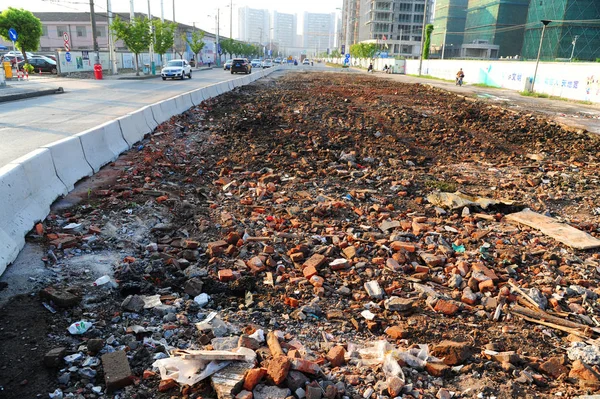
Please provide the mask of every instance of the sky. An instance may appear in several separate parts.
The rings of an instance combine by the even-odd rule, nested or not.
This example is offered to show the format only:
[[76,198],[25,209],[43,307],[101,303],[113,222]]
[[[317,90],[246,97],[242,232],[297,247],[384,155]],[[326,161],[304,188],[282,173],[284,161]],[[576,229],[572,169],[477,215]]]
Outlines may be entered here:
[[[171,20],[173,15],[173,1],[175,2],[176,21],[182,23],[196,26],[213,33],[216,27],[215,16],[219,7],[220,11],[220,33],[228,36],[229,32],[230,10],[230,3],[233,2],[233,33],[235,38],[237,29],[237,8],[247,6],[253,8],[276,10],[280,12],[302,14],[306,11],[317,13],[327,13],[336,12],[336,8],[342,8],[342,0],[219,0],[164,0],[164,18]],[[8,7],[24,8],[30,11],[63,12],[89,11],[89,0],[0,0],[0,11]],[[111,0],[113,12],[129,12],[129,0]],[[134,0],[134,8],[136,12],[148,13],[148,0]],[[160,16],[161,0],[150,0],[151,13],[156,16]],[[106,12],[107,0],[94,0],[96,12]]]

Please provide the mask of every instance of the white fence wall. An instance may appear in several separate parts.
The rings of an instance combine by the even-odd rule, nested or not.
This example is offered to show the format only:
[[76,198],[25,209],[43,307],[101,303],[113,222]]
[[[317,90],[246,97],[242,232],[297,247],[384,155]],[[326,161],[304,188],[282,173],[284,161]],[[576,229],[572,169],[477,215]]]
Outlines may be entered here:
[[[462,68],[465,74],[465,82],[469,84],[478,83],[520,91],[524,91],[533,77],[535,70],[535,62],[524,61],[460,60],[424,60],[422,74],[450,80],[454,79],[458,70]],[[592,63],[558,63],[543,62],[539,64],[537,76],[534,88],[535,92],[577,100],[600,102],[600,64]],[[419,60],[406,60],[406,74],[418,74]]]

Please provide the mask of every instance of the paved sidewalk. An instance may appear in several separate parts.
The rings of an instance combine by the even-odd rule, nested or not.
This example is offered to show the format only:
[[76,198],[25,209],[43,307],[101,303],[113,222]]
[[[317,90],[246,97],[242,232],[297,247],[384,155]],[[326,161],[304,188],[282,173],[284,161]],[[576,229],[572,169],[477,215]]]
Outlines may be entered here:
[[62,93],[62,89],[56,82],[40,79],[32,80],[23,81],[11,80],[6,81],[6,86],[0,86],[0,103],[4,102],[21,100],[22,99]]
[[407,75],[376,73],[372,76],[390,79],[400,82],[425,84],[468,97],[473,98],[512,109],[527,112],[542,114],[560,124],[571,129],[582,130],[600,134],[600,104],[589,105],[574,101],[570,101],[522,96],[517,91],[501,88],[481,87],[469,85],[457,86],[452,82],[422,78]]

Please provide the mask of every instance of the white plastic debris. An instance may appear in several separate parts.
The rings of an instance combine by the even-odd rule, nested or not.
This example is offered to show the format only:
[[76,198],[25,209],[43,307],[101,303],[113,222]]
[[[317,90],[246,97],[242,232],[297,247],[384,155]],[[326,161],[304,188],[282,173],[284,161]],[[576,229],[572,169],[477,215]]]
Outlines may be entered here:
[[76,322],[69,326],[68,329],[69,333],[73,335],[79,335],[83,334],[93,327],[93,323],[83,320]]

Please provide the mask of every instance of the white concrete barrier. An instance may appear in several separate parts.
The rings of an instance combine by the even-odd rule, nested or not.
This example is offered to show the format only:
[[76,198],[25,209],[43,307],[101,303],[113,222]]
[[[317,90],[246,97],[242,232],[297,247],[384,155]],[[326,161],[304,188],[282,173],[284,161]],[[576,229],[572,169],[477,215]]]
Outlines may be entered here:
[[184,113],[185,112],[194,106],[194,105],[191,99],[191,95],[189,93],[185,93],[175,97],[176,109],[177,107],[178,114]]
[[217,88],[217,85],[219,84],[213,84],[203,88],[204,92],[204,97],[205,99],[209,99],[215,97],[219,95]]
[[42,207],[33,197],[32,188],[29,183],[23,166],[19,164],[8,164],[0,169],[0,202],[2,205],[0,208],[0,238],[3,242],[0,245],[0,272],[4,271],[7,265],[13,261],[25,244],[25,236],[32,227],[35,222],[42,220],[46,217],[47,213],[46,207]]
[[83,150],[80,138],[76,136],[72,136],[42,147],[50,150],[57,175],[70,192],[74,188],[74,184],[84,177],[92,175],[94,171],[87,161]]
[[227,81],[227,82],[229,90],[227,91],[233,90],[236,86],[234,84],[234,80],[236,79],[234,79]]
[[112,121],[78,134],[76,136],[80,138],[85,157],[89,164],[94,169],[94,173],[98,172],[102,166],[114,161],[123,152],[129,149],[129,145],[123,138],[120,125],[118,121]]
[[230,88],[229,83],[230,82],[222,82],[217,84],[217,88],[219,95],[223,94],[231,90],[233,88]]
[[24,239],[18,243],[13,240],[11,236],[10,236],[0,228],[0,276],[6,269],[6,267],[14,261],[18,255],[24,244]]
[[39,148],[9,163],[12,164],[18,164],[22,166],[24,170],[27,182],[31,188],[35,201],[43,208],[46,214],[50,212],[50,205],[59,197],[67,194],[68,190],[64,183],[57,176],[52,155],[50,150],[46,148]]
[[198,89],[193,91],[190,93],[192,103],[196,106],[198,106],[203,100],[204,102],[204,94],[202,89]]
[[123,137],[128,144],[130,148],[139,141],[142,140],[145,135],[151,132],[151,131],[146,122],[146,118],[142,110],[138,110],[118,119],[121,129]]
[[160,106],[164,116],[166,117],[166,120],[168,120],[173,116],[178,114],[176,104],[176,102],[174,98],[170,98],[170,99],[165,100],[160,103]]
[[151,133],[158,125],[158,124],[153,115],[152,111],[151,106],[146,106],[141,109],[146,121],[146,123]]
[[161,101],[150,106],[151,111],[153,115],[154,119],[157,123],[159,125],[171,118],[164,113],[162,108],[161,105],[163,101]]

